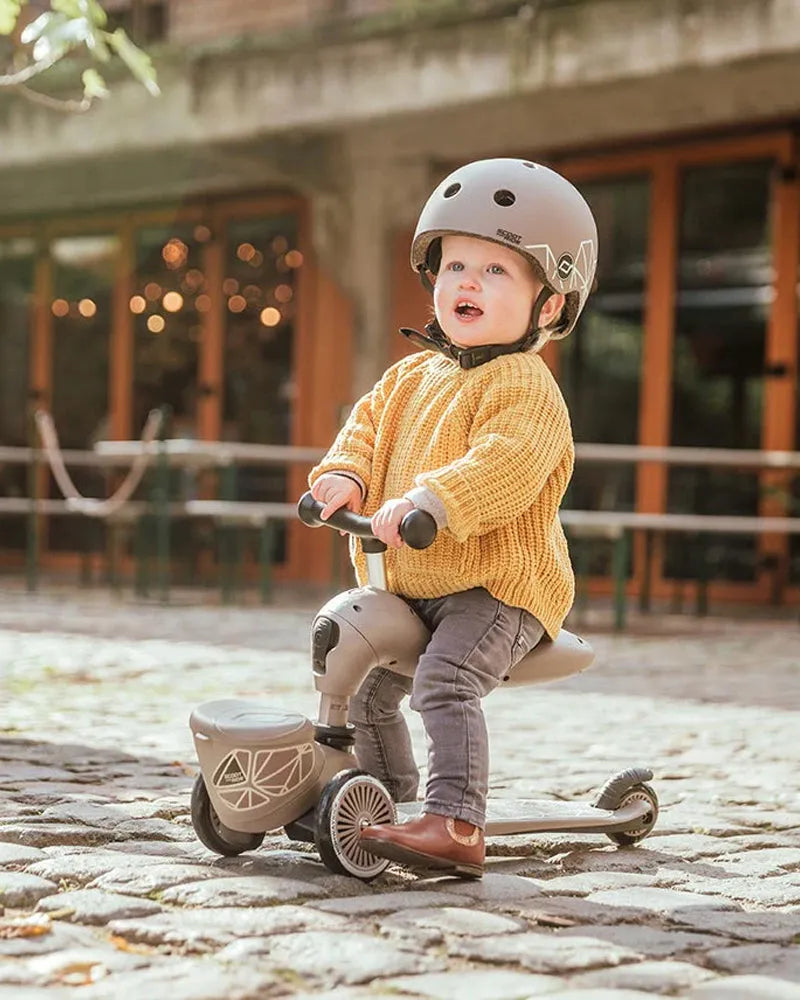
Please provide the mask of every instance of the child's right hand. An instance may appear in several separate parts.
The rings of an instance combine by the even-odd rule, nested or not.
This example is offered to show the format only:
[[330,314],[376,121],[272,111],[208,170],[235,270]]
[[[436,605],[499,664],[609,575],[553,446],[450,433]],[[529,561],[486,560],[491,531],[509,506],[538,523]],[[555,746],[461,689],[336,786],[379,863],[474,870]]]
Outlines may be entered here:
[[326,505],[320,513],[321,520],[326,520],[334,513],[343,507],[355,513],[360,511],[362,503],[361,489],[355,481],[345,476],[341,476],[334,473],[322,474],[311,488],[311,493],[314,499]]

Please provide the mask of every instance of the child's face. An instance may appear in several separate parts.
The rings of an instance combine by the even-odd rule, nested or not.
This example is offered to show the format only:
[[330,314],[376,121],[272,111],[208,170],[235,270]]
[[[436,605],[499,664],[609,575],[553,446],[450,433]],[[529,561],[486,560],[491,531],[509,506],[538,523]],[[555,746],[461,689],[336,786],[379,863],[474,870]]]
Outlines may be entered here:
[[524,336],[529,327],[533,302],[543,286],[535,277],[531,267],[521,255],[499,244],[473,237],[453,235],[442,238],[442,258],[434,288],[434,307],[437,320],[450,341],[461,347],[472,347],[487,344],[513,343]]

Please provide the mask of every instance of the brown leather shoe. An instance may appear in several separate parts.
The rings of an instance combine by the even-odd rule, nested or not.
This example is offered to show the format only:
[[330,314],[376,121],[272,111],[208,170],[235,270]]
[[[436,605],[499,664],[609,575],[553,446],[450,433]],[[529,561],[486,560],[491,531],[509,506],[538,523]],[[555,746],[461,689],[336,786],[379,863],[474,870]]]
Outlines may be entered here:
[[366,851],[411,867],[433,868],[451,874],[466,878],[480,878],[484,870],[485,848],[483,831],[464,821],[433,814],[424,814],[418,818],[401,824],[387,824],[365,827],[360,834],[361,844]]

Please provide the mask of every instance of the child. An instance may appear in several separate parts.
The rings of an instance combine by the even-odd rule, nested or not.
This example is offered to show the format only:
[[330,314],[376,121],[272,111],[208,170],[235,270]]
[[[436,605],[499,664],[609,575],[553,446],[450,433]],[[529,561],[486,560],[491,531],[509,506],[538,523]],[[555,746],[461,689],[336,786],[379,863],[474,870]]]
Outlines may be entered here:
[[[488,785],[488,740],[480,701],[545,634],[554,639],[573,601],[574,579],[557,511],[571,476],[574,456],[569,416],[556,382],[538,354],[548,339],[564,337],[573,329],[594,281],[597,235],[591,211],[579,192],[560,175],[540,165],[516,159],[491,159],[468,164],[444,179],[423,207],[411,248],[411,263],[433,295],[435,318],[426,328],[428,336],[402,331],[428,349],[399,361],[355,407],[329,452],[308,478],[313,496],[324,504],[323,519],[342,507],[371,516],[373,533],[387,544],[387,585],[406,599],[430,629],[431,639],[411,681],[382,668],[370,672],[351,704],[350,719],[356,730],[356,755],[361,767],[383,780],[397,802],[415,800],[419,778],[399,703],[410,692],[412,708],[421,714],[428,741],[428,778],[423,815],[404,824],[367,827],[361,837],[364,849],[381,856],[466,877],[481,877],[484,863],[485,804]],[[399,521],[415,506],[431,513],[440,529],[434,544],[423,552],[401,545]],[[353,556],[359,582],[365,582],[365,557],[354,543]]]

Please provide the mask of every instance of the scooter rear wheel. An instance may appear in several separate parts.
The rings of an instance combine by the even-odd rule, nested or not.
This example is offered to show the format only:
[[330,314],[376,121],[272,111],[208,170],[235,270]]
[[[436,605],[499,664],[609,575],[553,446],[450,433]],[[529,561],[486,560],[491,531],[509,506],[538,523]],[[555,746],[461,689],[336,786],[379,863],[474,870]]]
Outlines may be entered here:
[[396,823],[396,810],[390,794],[379,780],[363,771],[348,769],[334,776],[325,786],[316,808],[315,827],[315,842],[323,863],[331,872],[353,876],[366,881],[374,879],[388,867],[390,861],[371,854],[360,847],[360,832],[365,826]]
[[657,794],[651,786],[643,782],[630,788],[622,797],[617,807],[620,808],[634,801],[646,801],[652,808],[638,823],[636,827],[626,831],[611,832],[606,835],[615,843],[620,846],[629,846],[637,843],[646,837],[654,827],[658,817],[659,807]]
[[191,799],[191,818],[194,829],[201,842],[210,850],[224,856],[235,856],[244,852],[257,849],[263,841],[265,833],[248,833],[231,830],[222,824],[210,800],[202,774],[198,774],[194,784]]

